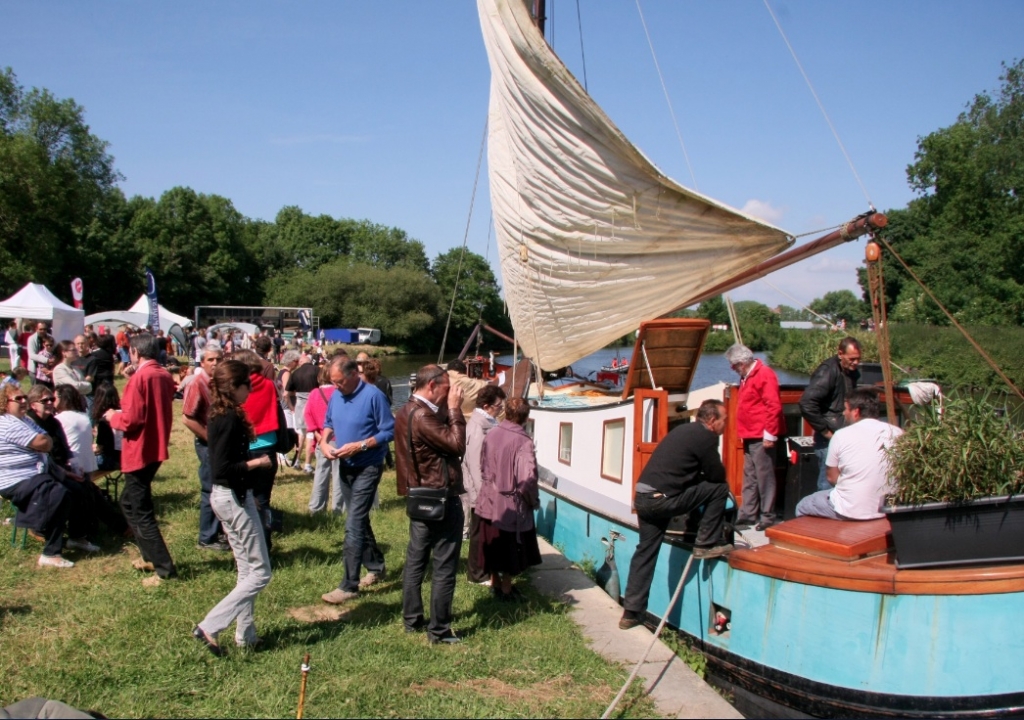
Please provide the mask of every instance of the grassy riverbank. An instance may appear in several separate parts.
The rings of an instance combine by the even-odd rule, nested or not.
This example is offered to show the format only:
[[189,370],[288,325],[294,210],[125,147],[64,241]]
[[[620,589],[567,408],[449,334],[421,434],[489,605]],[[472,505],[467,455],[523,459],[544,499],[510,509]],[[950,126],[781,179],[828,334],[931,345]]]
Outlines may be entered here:
[[[69,551],[77,566],[67,571],[36,568],[40,545],[30,538],[27,550],[11,549],[6,536],[0,544],[0,678],[0,705],[37,694],[116,717],[292,717],[297,707],[302,657],[308,651],[312,658],[305,709],[307,717],[391,716],[472,717],[579,717],[600,715],[627,676],[626,669],[611,665],[589,650],[564,606],[527,588],[528,603],[512,606],[494,602],[487,589],[468,584],[461,573],[455,599],[456,627],[467,641],[456,647],[430,647],[423,635],[406,635],[401,622],[401,577],[408,530],[402,502],[395,494],[394,473],[387,473],[381,486],[381,509],[373,514],[374,529],[387,556],[388,580],[334,617],[319,596],[338,584],[344,531],[341,518],[307,516],[310,477],[287,469],[279,475],[273,503],[285,512],[286,534],[275,536],[274,578],[257,603],[256,620],[268,647],[256,654],[232,650],[228,658],[214,659],[190,635],[190,629],[234,585],[231,555],[197,550],[198,494],[195,454],[185,428],[175,425],[171,460],[164,464],[154,485],[158,518],[182,578],[155,589],[143,588],[129,561],[138,554],[134,547],[109,537],[101,538],[102,553],[92,557]],[[636,717],[653,715],[653,704],[639,697],[636,685],[625,712]],[[230,645],[231,629],[221,637]]]

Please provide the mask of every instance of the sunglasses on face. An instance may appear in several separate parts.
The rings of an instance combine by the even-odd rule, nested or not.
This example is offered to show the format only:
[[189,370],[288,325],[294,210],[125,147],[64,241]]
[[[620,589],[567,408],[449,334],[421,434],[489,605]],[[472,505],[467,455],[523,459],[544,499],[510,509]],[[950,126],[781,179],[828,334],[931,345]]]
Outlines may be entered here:
[[44,398],[40,398],[40,399],[36,401],[42,404],[54,404],[55,400],[54,398],[50,397],[46,397]]
[[15,402],[21,404],[26,403],[28,399],[26,395],[20,395],[8,398],[8,402]]

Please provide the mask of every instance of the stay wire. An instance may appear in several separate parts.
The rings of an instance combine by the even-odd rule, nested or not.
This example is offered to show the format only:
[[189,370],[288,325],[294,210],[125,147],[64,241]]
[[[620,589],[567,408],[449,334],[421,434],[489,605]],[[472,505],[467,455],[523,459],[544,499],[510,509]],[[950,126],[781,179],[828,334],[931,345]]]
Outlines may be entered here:
[[682,149],[687,166],[691,176],[694,191],[699,190],[690,159],[685,146],[676,116],[660,67],[640,4],[640,0],[636,0],[636,4],[638,12],[649,46],[655,66],[672,120],[679,143]]
[[869,194],[856,169],[840,137],[815,89],[803,67],[792,45],[770,5],[769,0],[763,0],[764,4],[805,81],[836,141],[867,201],[870,208],[874,210],[874,205]]
[[485,119],[471,197],[469,209],[454,287],[448,315],[438,358],[438,365],[442,362],[446,345],[447,338],[454,309],[454,305],[457,297],[459,282],[468,242],[468,238],[480,173],[487,136],[487,120]]
[[580,48],[582,65],[583,83],[585,91],[589,92],[588,88],[584,44],[580,7],[580,1],[576,0],[576,4],[578,27],[580,42]]
[[1024,400],[1024,394],[1000,368],[986,352],[971,336],[966,330],[915,273],[884,237],[878,235],[877,239],[882,243],[946,316],[997,374],[1015,394]]

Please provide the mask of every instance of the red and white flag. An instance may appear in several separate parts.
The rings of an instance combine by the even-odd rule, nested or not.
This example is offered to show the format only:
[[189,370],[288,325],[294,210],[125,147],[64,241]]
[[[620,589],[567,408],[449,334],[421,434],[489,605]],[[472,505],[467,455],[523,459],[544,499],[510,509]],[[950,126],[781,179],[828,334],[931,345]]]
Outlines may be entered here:
[[72,295],[75,308],[79,309],[83,309],[83,283],[81,278],[75,278],[71,283]]

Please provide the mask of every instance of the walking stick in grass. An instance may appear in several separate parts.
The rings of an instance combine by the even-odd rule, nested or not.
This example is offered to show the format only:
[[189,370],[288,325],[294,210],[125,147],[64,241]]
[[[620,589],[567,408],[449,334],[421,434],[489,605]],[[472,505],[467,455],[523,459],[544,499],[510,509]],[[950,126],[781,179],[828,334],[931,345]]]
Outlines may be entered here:
[[297,720],[302,720],[303,714],[306,690],[307,680],[310,668],[309,664],[310,656],[308,652],[305,654],[301,669],[302,675],[298,707],[297,716],[296,715]]

